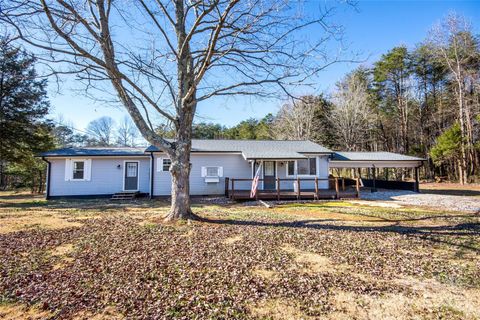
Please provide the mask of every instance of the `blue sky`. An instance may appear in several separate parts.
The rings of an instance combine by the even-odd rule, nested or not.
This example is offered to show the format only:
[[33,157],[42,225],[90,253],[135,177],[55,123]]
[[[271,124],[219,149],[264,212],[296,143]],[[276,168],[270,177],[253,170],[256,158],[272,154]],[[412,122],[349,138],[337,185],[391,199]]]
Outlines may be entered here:
[[[363,1],[359,0],[356,11],[346,7],[338,7],[334,20],[345,27],[345,40],[351,51],[360,53],[362,57],[369,59],[363,64],[369,65],[375,61],[384,53],[395,46],[404,44],[411,48],[426,37],[429,29],[449,13],[453,11],[463,15],[473,23],[474,28],[478,33],[480,26],[480,0],[476,1]],[[93,101],[72,90],[67,80],[65,85],[60,88],[61,94],[56,94],[52,84],[50,99],[53,109],[52,114],[54,118],[61,115],[78,129],[82,129],[92,120],[101,116],[108,115],[120,122],[124,115],[123,109],[108,106],[103,103]],[[261,117],[270,112],[274,112],[278,109],[282,102],[278,100],[264,100],[250,97],[246,98],[236,97],[230,98],[209,100],[199,105],[199,112],[197,121],[217,122],[229,126],[251,117]],[[328,94],[333,88],[336,82],[342,78],[344,74],[355,68],[358,64],[345,63],[333,65],[316,78],[316,88],[304,93],[318,94],[323,92]],[[309,5],[315,5],[316,1],[311,1]]]

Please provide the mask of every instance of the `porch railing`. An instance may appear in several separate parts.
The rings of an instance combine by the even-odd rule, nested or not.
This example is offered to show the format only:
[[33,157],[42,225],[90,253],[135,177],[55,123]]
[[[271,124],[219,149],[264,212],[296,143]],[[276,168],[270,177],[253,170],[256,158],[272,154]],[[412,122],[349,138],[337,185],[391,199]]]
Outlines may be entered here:
[[[294,196],[299,199],[304,195],[312,195],[317,200],[321,194],[329,190],[334,190],[335,198],[339,199],[346,190],[349,185],[354,187],[354,196],[359,199],[360,195],[360,178],[350,179],[337,177],[335,178],[276,178],[276,188],[272,190],[257,190],[255,199],[259,199],[259,193],[265,192],[276,193],[277,200],[281,199],[284,194],[292,195],[291,189],[282,189],[282,182],[296,182],[296,187],[293,191]],[[240,189],[236,188],[235,183],[242,182],[252,182],[253,178],[230,178],[228,176],[225,180],[225,196],[234,199],[236,198],[236,194],[243,193],[243,198],[246,191],[250,192],[250,189]],[[302,182],[311,182],[314,181],[314,190],[302,188]],[[328,181],[328,189],[319,189],[319,182],[323,181]],[[330,182],[333,182],[334,188],[330,189]],[[260,183],[266,179],[258,179]]]

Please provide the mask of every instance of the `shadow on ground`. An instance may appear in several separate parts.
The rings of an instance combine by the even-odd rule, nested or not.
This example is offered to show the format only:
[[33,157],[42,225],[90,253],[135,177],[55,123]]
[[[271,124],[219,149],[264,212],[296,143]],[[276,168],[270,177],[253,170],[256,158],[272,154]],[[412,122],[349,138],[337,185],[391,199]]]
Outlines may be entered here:
[[[456,247],[470,250],[480,254],[480,248],[464,244],[456,243],[440,239],[441,236],[480,236],[480,223],[462,223],[450,225],[434,226],[405,226],[401,225],[402,220],[396,220],[391,225],[373,226],[357,226],[332,224],[339,221],[332,219],[314,219],[276,222],[247,220],[211,219],[205,218],[201,218],[202,222],[224,225],[246,226],[269,227],[292,228],[305,228],[319,230],[346,231],[351,232],[359,232],[363,233],[367,232],[379,232],[396,233],[405,235],[418,236],[430,241],[447,244]],[[478,218],[477,214],[461,216],[463,217]],[[428,219],[445,218],[445,216],[433,216]],[[411,221],[411,219],[407,219],[404,221]]]
[[480,196],[480,191],[478,190],[474,190],[466,188],[464,189],[436,189],[422,188],[420,193],[431,194],[445,195],[462,196]]

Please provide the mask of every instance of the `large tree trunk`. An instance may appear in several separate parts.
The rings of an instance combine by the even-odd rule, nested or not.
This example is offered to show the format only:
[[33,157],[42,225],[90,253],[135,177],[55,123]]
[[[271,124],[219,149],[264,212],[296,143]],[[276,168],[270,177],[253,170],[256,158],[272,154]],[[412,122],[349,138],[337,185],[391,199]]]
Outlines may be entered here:
[[175,156],[171,158],[172,162],[170,171],[172,179],[171,206],[170,210],[166,218],[167,221],[181,219],[194,219],[198,217],[192,213],[190,206],[190,188],[189,184],[190,166],[190,143],[183,145],[175,150]]

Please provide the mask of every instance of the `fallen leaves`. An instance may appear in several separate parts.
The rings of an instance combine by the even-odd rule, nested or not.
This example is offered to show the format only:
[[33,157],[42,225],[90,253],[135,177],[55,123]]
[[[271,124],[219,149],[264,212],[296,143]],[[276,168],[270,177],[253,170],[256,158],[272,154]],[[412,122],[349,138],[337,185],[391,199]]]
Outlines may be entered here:
[[[108,207],[109,212],[87,213],[95,219],[81,219],[81,226],[54,229],[36,228],[0,234],[0,300],[14,301],[23,306],[35,304],[35,312],[64,319],[239,318],[307,319],[328,318],[408,317],[414,313],[428,318],[432,314],[439,317],[473,316],[478,303],[480,280],[478,252],[465,248],[464,238],[473,249],[480,238],[475,228],[459,230],[435,220],[432,229],[425,229],[424,219],[421,230],[384,227],[384,216],[393,221],[400,219],[389,212],[367,211],[372,209],[347,206],[348,214],[338,213],[334,220],[332,212],[322,215],[321,209],[306,205],[307,211],[297,215],[276,214],[277,207],[269,210],[253,207],[231,206],[205,206],[195,208],[196,213],[211,220],[207,222],[193,222],[189,225],[162,224],[153,219],[164,209],[143,211],[141,205],[132,209]],[[66,208],[51,210],[52,217],[64,218]],[[83,211],[65,220],[77,223],[75,217],[87,216]],[[453,305],[441,299],[442,294],[455,300]],[[314,217],[304,218],[310,210],[317,210]],[[362,211],[356,219],[353,209]],[[433,278],[435,286],[426,285]],[[408,220],[414,213],[408,212]],[[301,206],[294,209],[301,212]]]

